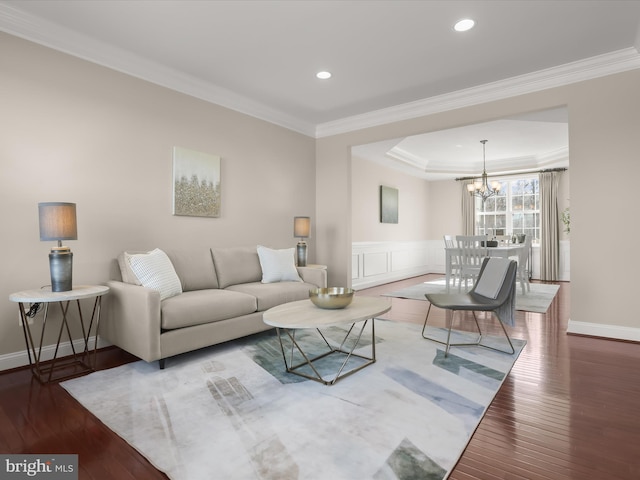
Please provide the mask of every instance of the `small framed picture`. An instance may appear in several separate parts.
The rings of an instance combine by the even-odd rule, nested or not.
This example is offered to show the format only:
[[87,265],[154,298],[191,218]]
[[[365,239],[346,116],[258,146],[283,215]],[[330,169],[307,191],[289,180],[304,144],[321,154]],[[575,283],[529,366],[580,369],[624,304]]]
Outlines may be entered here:
[[398,224],[398,211],[399,201],[398,203],[399,194],[398,189],[385,186],[380,186],[380,222],[385,223]]

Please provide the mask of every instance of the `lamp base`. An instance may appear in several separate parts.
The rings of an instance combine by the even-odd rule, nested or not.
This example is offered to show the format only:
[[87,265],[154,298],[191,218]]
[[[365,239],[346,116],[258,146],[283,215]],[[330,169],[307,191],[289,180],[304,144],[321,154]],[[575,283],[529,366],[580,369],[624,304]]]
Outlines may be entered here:
[[49,258],[50,265],[51,287],[52,292],[63,292],[72,290],[72,271],[73,255],[68,247],[59,247],[57,248],[52,248]]
[[296,260],[297,266],[301,267],[306,266],[307,262],[307,244],[303,241],[298,241],[296,248]]

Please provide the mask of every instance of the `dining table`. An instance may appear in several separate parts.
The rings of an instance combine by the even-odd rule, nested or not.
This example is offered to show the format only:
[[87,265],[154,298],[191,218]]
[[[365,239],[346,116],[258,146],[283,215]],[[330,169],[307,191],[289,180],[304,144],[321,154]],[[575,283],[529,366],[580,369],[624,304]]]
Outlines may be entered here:
[[[519,255],[520,251],[525,248],[525,243],[499,243],[498,246],[492,247],[487,247],[488,257],[500,257],[507,258]],[[450,289],[451,270],[452,260],[453,257],[460,254],[462,250],[458,247],[445,247],[445,254],[446,262],[445,260],[446,288],[448,293]]]

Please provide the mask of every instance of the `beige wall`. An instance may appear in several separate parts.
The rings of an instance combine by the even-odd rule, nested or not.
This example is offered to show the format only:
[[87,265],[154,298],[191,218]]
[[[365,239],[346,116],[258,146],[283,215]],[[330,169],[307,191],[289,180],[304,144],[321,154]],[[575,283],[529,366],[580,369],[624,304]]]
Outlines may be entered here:
[[[428,214],[430,186],[429,182],[365,160],[352,157],[352,242],[408,240],[425,240],[430,238],[429,228],[432,224]],[[379,190],[380,184],[398,189],[399,215],[397,224],[380,223],[379,196]]]
[[430,229],[431,235],[430,239],[442,239],[443,235],[457,235],[463,233],[462,212],[460,186],[459,182],[451,181],[440,181],[430,182],[429,210],[428,216],[432,224]]
[[[636,138],[640,127],[640,70],[504,100],[315,140],[245,115],[231,111],[4,34],[0,34],[0,133],[0,205],[4,225],[1,244],[4,254],[0,293],[0,355],[25,350],[16,306],[7,300],[9,293],[49,284],[48,255],[51,243],[38,241],[37,203],[41,201],[70,201],[78,203],[79,239],[67,242],[74,252],[74,280],[78,283],[100,283],[117,275],[114,259],[120,250],[189,245],[247,245],[261,243],[276,247],[292,246],[292,216],[311,215],[313,224],[309,261],[328,264],[330,285],[350,284],[351,241],[367,236],[371,227],[352,223],[353,176],[360,173],[358,162],[352,170],[351,146],[491,120],[515,114],[567,105],[570,117],[570,136],[572,320],[618,328],[640,328],[640,322],[631,302],[638,260],[615,248],[605,251],[593,247],[619,238],[638,238],[637,212],[629,196],[640,177]],[[214,219],[171,216],[172,147],[177,145],[222,156],[222,217]],[[432,182],[416,198],[426,195],[427,211],[411,215],[430,218],[430,227],[407,226],[407,240],[429,238],[459,230],[459,218],[452,209],[458,189],[446,182]],[[403,189],[414,183],[402,178]]]
[[[570,174],[568,171],[563,173],[560,177],[559,185],[558,190],[558,209],[561,214],[566,208],[570,208],[571,203],[570,200],[571,195],[570,184]],[[571,237],[570,233],[566,233],[564,224],[560,220],[560,240],[570,240]]]
[[[37,202],[45,201],[77,202],[78,240],[65,242],[74,252],[74,283],[100,283],[117,275],[114,258],[124,249],[170,248],[178,245],[215,246],[263,244],[279,248],[296,246],[292,227],[294,215],[315,215],[315,140],[249,116],[222,108],[13,37],[0,33],[0,206],[3,225],[1,238],[3,255],[0,295],[0,355],[24,350],[25,346],[16,305],[8,301],[10,293],[49,284],[48,252],[55,242],[39,242]],[[172,147],[178,146],[222,156],[222,214],[220,219],[172,216]],[[310,246],[310,261],[314,261],[315,235],[313,231]]]
[[[455,235],[462,233],[461,184],[454,180],[428,181],[419,179],[362,159],[352,158],[352,242],[391,241],[408,241],[440,239],[446,234]],[[398,187],[400,191],[401,213],[398,225],[380,225],[377,207],[377,189],[380,184]],[[569,173],[565,172],[560,177],[558,192],[558,209],[560,213],[570,205],[570,190]],[[570,236],[564,232],[564,225],[561,224],[560,240],[570,240]]]
[[[571,321],[602,326],[601,334],[614,337],[619,333],[636,335],[640,326],[640,317],[635,313],[634,290],[638,260],[623,249],[603,249],[596,246],[613,244],[621,238],[637,238],[640,233],[635,206],[628,192],[634,191],[640,172],[637,149],[637,137],[640,130],[640,70],[632,71],[521,96],[319,139],[316,148],[317,223],[320,232],[333,232],[331,244],[319,241],[317,251],[319,261],[328,264],[330,284],[350,284],[351,220],[352,187],[350,183],[335,185],[334,179],[348,179],[352,174],[350,154],[351,146],[471,124],[522,113],[566,105],[569,109],[570,199],[572,220],[571,243]],[[432,230],[431,234],[435,237],[456,226],[452,223]],[[431,188],[432,198],[437,197],[435,184]],[[431,202],[432,208],[439,209],[439,203]]]

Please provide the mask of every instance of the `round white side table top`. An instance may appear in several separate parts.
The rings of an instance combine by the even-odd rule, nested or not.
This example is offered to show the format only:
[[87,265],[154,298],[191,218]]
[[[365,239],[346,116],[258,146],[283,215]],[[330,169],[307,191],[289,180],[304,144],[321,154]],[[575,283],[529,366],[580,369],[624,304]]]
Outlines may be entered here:
[[10,294],[9,300],[18,303],[36,303],[61,302],[101,296],[109,292],[109,287],[101,285],[74,285],[72,290],[61,292],[52,292],[50,287],[46,287],[41,289],[26,290]]

